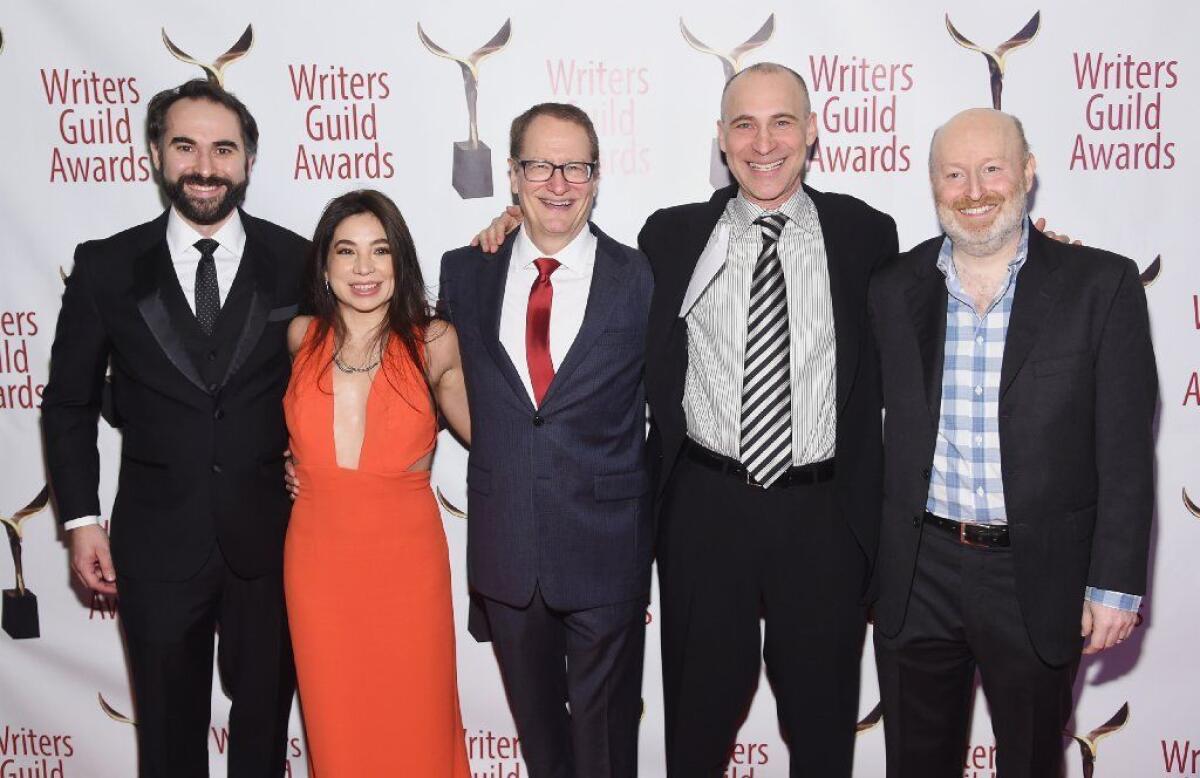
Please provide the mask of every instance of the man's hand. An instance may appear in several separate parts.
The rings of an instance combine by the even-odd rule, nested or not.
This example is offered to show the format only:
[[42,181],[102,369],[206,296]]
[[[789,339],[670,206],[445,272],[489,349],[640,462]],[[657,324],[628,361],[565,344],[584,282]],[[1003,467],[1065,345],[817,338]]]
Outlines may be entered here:
[[1060,242],[1073,245],[1083,245],[1081,240],[1076,240],[1072,241],[1068,235],[1061,234],[1045,229],[1046,219],[1043,217],[1038,219],[1034,223],[1034,227],[1043,233],[1047,237]]
[[100,525],[88,525],[73,529],[68,532],[72,568],[81,581],[90,589],[101,594],[116,595],[117,591],[115,570],[110,553],[108,535]]
[[521,223],[523,218],[520,209],[514,205],[509,205],[502,214],[494,219],[489,226],[477,234],[471,241],[470,245],[474,246],[478,245],[486,253],[495,253],[503,243],[506,236],[518,227]]
[[285,488],[286,487],[292,500],[296,499],[299,493],[300,483],[296,473],[295,464],[296,461],[290,449],[284,451]]
[[1091,637],[1083,649],[1083,654],[1094,654],[1120,643],[1128,637],[1137,623],[1137,613],[1106,606],[1085,599],[1082,616],[1082,637]]

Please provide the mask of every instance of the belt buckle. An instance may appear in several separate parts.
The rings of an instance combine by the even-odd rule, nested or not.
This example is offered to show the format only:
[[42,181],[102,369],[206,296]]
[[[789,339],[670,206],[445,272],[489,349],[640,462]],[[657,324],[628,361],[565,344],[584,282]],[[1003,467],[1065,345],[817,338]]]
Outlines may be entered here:
[[968,539],[966,532],[968,526],[968,522],[959,522],[959,538],[960,544],[976,548],[987,548],[988,546],[984,543]]

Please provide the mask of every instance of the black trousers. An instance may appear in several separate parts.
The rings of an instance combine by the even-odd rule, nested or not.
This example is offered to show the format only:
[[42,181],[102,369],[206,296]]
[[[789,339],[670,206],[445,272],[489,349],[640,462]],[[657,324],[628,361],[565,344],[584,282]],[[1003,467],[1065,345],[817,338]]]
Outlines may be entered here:
[[288,719],[295,685],[295,677],[280,574],[245,580],[231,571],[215,543],[210,558],[196,575],[183,583],[138,580],[118,575],[119,613],[125,635],[134,693],[140,778],[191,778],[208,776],[208,748],[215,629],[219,631],[218,667],[222,684],[232,703],[229,719],[228,774],[229,778],[269,778],[284,774]]
[[642,599],[579,611],[559,612],[546,605],[538,589],[530,604],[520,609],[483,597],[493,645],[530,778],[633,778],[637,773],[637,741],[640,716],[646,601]]
[[[660,518],[658,561],[661,601],[662,653],[668,773],[673,778],[715,778],[723,775],[737,734],[756,689],[760,671],[760,646],[776,701],[779,721],[791,753],[790,777],[848,778],[852,771],[861,658],[866,622],[862,598],[867,560],[836,508],[833,482],[763,490],[682,457],[671,477]],[[765,625],[765,642],[760,632],[760,619]]]
[[883,706],[888,778],[961,778],[969,733],[975,673],[977,668],[990,711],[997,747],[997,771],[999,778],[1050,778],[1063,775],[1063,733],[1072,709],[1072,689],[1079,659],[1059,668],[1047,665],[1037,655],[1028,636],[1016,596],[1012,554],[1008,548],[984,549],[961,545],[948,534],[929,526],[924,529],[905,622],[897,636],[874,635]]

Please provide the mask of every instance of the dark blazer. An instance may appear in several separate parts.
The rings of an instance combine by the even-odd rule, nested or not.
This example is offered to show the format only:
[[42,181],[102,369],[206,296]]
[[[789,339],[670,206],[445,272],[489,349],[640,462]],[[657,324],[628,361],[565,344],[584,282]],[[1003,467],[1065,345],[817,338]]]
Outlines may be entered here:
[[[1057,243],[1030,226],[1028,259],[1019,273],[1002,364],[998,415],[1004,490],[1019,600],[1026,627],[1041,658],[1057,666],[1078,657],[1081,606],[1086,585],[1137,595],[1144,592],[1153,496],[1153,418],[1158,385],[1144,293],[1133,261],[1104,251]],[[884,507],[875,624],[886,636],[898,633],[904,622],[919,544],[940,412],[947,300],[945,278],[935,265],[943,237],[921,243],[875,276],[870,293],[871,316],[880,354],[886,414]]]
[[591,224],[598,241],[592,282],[582,327],[548,389],[540,408],[535,408],[510,357],[499,340],[500,317],[514,235],[492,256],[470,246],[446,253],[441,260],[441,305],[457,328],[472,420],[472,439],[468,465],[468,575],[471,588],[487,597],[519,608],[529,603],[537,586],[548,606],[561,610],[579,610],[648,596],[652,547],[650,492],[645,460],[644,341],[653,280],[643,255],[618,243]]
[[[868,559],[873,559],[877,544],[881,473],[880,397],[874,347],[866,316],[866,296],[869,276],[876,267],[895,256],[898,249],[895,225],[891,217],[850,196],[821,192],[805,187],[818,212],[828,261],[836,344],[837,429],[836,436],[836,486],[839,507]],[[663,209],[650,216],[639,236],[639,246],[650,259],[656,284],[647,343],[646,385],[651,414],[650,457],[660,496],[676,462],[687,431],[682,402],[687,364],[687,325],[678,315],[690,280],[698,260],[729,200],[737,194],[734,186],[716,191],[709,201]]]
[[123,441],[117,494],[112,511],[111,540],[115,566],[122,575],[153,580],[185,580],[202,566],[217,541],[233,570],[248,578],[281,569],[283,537],[291,505],[282,484],[282,453],[288,441],[281,403],[290,372],[285,330],[298,305],[306,240],[274,224],[242,214],[247,239],[242,260],[211,337],[204,335],[186,301],[166,244],[167,213],[156,219],[103,240],[82,243],[76,250],[74,269],[67,281],[51,355],[50,377],[44,395],[42,417],[49,471],[62,521],[99,513],[97,427],[105,369],[111,357],[114,410],[122,422]]

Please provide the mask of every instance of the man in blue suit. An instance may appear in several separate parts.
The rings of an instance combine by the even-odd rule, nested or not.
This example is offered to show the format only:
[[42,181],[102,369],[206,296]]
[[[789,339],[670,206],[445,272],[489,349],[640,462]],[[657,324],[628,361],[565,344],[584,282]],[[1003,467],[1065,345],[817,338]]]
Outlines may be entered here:
[[644,346],[653,279],[644,255],[613,240],[589,222],[599,180],[598,138],[587,114],[572,105],[548,103],[532,107],[512,122],[508,176],[524,220],[495,255],[470,246],[449,252],[441,259],[441,304],[458,329],[472,420],[472,441],[467,474],[469,507],[468,578],[477,607],[471,630],[477,638],[490,633],[531,778],[625,778],[636,775],[645,607],[649,592],[653,526],[645,455]]

